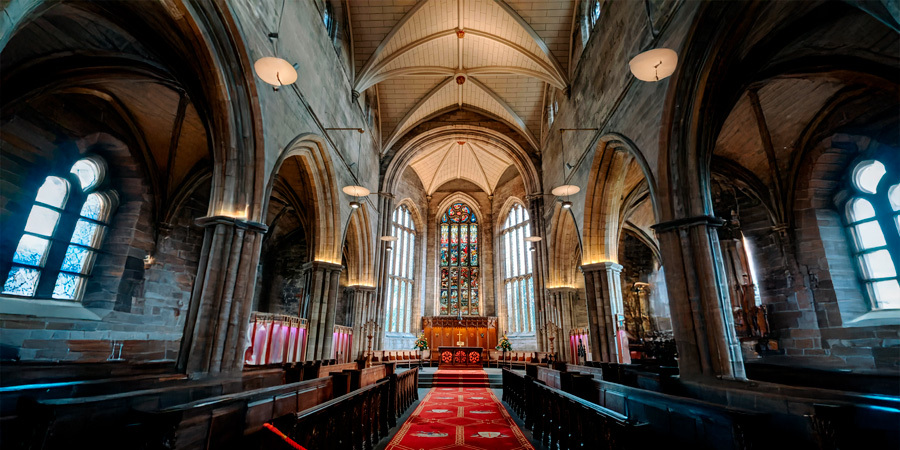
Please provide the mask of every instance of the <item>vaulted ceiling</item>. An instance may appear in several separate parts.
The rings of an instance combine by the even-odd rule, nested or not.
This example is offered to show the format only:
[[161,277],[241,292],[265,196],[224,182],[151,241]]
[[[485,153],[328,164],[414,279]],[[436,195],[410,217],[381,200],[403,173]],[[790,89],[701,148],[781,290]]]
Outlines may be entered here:
[[488,194],[492,194],[504,172],[513,163],[502,149],[484,142],[465,141],[461,136],[458,141],[452,137],[447,139],[435,140],[424,146],[417,157],[409,164],[422,181],[427,194],[430,195],[446,182],[456,179],[463,179],[473,182]]
[[543,95],[547,86],[563,88],[568,84],[566,68],[571,50],[571,33],[576,1],[542,0],[385,0],[376,2],[348,2],[355,67],[355,90],[359,92],[375,87],[381,115],[383,148],[386,151],[417,124],[452,109],[469,109],[505,122],[519,132],[537,149],[541,126]]

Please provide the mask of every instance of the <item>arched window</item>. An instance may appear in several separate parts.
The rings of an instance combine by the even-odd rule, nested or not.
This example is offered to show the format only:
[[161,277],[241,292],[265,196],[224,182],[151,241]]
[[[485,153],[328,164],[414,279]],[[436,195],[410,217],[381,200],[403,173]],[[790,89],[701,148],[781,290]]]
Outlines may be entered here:
[[845,214],[846,223],[859,271],[860,279],[869,298],[872,309],[887,309],[900,308],[900,281],[898,281],[897,264],[900,260],[900,186],[897,171],[888,173],[883,163],[877,160],[865,160],[852,167],[850,183],[851,199],[847,202]]
[[533,273],[533,258],[531,252],[526,246],[525,238],[531,236],[529,214],[522,204],[517,204],[512,207],[505,220],[501,234],[501,241],[504,251],[503,256],[504,262],[504,284],[507,306],[509,332],[534,332],[534,298]]
[[477,218],[471,208],[463,203],[453,203],[442,216],[440,222],[440,238],[439,247],[441,274],[440,315],[480,315],[479,282],[479,259]]
[[[106,232],[111,211],[114,205],[115,194],[95,192],[105,178],[105,165],[100,157],[92,156],[78,161],[72,166],[69,179],[56,176],[48,176],[39,190],[26,222],[23,233],[12,259],[12,263],[2,292],[9,295],[70,300],[79,300],[83,293],[85,281],[89,276],[96,256]],[[70,186],[76,179],[81,192],[72,192]]]
[[398,238],[394,246],[388,268],[386,322],[386,330],[390,332],[410,332],[410,328],[414,280],[415,227],[410,213],[406,206],[402,205],[394,211],[392,219],[392,235]]

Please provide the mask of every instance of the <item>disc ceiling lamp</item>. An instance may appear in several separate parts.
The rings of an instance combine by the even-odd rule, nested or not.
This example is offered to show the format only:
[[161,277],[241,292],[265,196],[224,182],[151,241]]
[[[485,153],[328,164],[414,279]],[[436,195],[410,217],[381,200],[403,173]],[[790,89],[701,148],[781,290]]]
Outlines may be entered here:
[[[561,204],[562,208],[569,209],[572,207],[572,202],[567,198],[571,195],[577,194],[580,190],[579,186],[568,184],[563,184],[552,189],[551,194],[559,198],[565,198]],[[563,178],[567,179],[566,169],[574,170],[574,167],[567,163],[566,149],[564,137],[564,133],[568,129],[559,129],[560,134],[563,162]]]
[[278,21],[276,32],[270,32],[268,36],[273,45],[273,52],[275,56],[270,56],[259,58],[254,64],[254,69],[258,77],[263,81],[273,86],[273,90],[276,91],[282,86],[293,84],[298,78],[298,74],[294,66],[288,61],[277,56],[278,52],[277,45],[281,23],[283,17],[286,0],[283,1]]
[[[357,210],[360,206],[359,198],[366,197],[372,192],[366,188],[360,185],[349,185],[343,187],[342,190],[345,194],[355,197],[355,200],[350,202],[350,207]],[[354,178],[358,183],[361,149],[361,141],[364,130],[360,128],[326,128],[326,130],[351,130],[358,131],[360,134],[358,141],[358,148],[356,161],[350,165],[352,166],[356,166],[356,173]]]
[[392,251],[392,248],[391,243],[397,241],[399,237],[390,235],[385,235],[387,236],[381,236],[380,239],[382,241],[387,242],[387,246],[385,248],[386,251]]
[[[629,61],[629,67],[633,75],[641,81],[650,82],[658,82],[672,75],[677,67],[678,57],[677,53],[673,50],[668,48],[652,48],[644,51],[637,55]],[[654,27],[651,15],[649,0],[645,0],[645,9],[651,34],[654,39],[658,36],[658,32]]]
[[534,251],[536,251],[536,246],[535,248],[536,243],[541,241],[543,239],[539,236],[528,236],[524,238],[524,240],[531,243],[529,250],[533,252]]

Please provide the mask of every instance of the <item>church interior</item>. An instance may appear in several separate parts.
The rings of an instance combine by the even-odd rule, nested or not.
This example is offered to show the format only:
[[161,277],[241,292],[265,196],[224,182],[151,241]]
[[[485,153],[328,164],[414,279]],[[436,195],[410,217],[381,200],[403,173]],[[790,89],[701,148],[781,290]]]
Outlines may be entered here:
[[0,434],[3,449],[618,449],[642,448],[777,449],[900,448],[900,7],[894,0],[110,0],[7,0],[0,4]]

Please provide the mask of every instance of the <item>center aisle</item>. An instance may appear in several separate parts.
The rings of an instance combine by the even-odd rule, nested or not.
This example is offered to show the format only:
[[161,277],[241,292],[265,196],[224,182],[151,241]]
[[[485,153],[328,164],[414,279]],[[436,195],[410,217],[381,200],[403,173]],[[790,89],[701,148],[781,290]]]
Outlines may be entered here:
[[458,387],[437,387],[431,389],[391,441],[386,445],[386,450],[460,449],[516,449],[535,450],[490,389],[486,388]]

